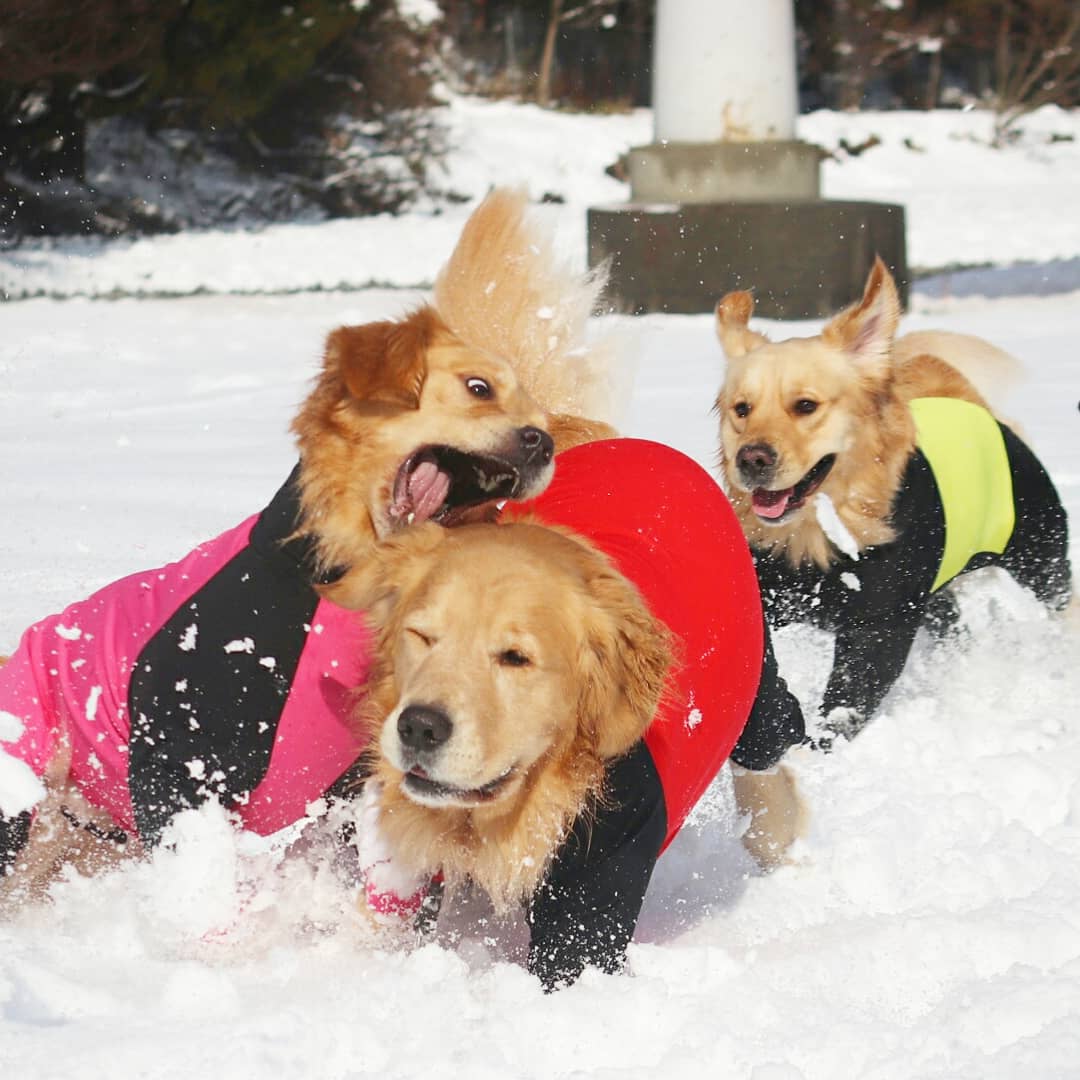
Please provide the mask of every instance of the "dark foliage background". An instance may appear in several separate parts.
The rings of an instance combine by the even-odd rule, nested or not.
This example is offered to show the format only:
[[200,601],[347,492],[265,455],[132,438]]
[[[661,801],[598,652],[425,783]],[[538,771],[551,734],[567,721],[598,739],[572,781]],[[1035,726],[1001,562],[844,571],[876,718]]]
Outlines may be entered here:
[[[394,0],[0,0],[0,245],[50,233],[94,232],[108,234],[400,210],[423,197],[437,202],[454,196],[437,188],[438,164],[446,140],[433,107],[437,82],[477,93],[518,95],[555,107],[618,108],[649,104],[654,0],[438,0],[443,19],[427,24],[403,16]],[[803,108],[927,108],[981,103],[995,109],[998,142],[1010,140],[1026,112],[1050,101],[1070,108],[1080,103],[1080,2],[1064,0],[794,0]]]
[[[45,232],[168,230],[233,218],[248,223],[305,213],[347,214],[399,209],[425,188],[427,165],[441,152],[440,134],[429,113],[439,51],[436,31],[401,18],[395,0],[301,0],[291,5],[275,0],[0,0],[0,234],[9,242]],[[124,195],[121,182],[99,182],[88,173],[88,147],[100,126],[105,153],[146,161],[148,157],[175,174],[211,162],[229,162],[231,191],[218,207],[209,193],[203,210]],[[234,190],[246,172],[261,198],[246,200]],[[160,142],[154,155],[136,144],[147,138]]]

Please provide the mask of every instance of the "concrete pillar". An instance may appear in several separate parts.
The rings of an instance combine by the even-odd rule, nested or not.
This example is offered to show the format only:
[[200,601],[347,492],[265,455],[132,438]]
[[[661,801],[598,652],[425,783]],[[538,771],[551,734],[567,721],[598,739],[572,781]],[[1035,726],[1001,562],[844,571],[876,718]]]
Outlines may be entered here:
[[791,0],[658,0],[654,44],[653,98],[655,142],[710,143],[724,141],[788,140],[794,138],[794,120],[797,110],[794,15]]

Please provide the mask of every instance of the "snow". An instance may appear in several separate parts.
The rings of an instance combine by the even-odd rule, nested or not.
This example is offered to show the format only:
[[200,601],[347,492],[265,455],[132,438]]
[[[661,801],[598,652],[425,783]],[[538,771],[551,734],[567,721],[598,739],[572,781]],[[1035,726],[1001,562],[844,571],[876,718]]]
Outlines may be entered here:
[[[29,765],[9,754],[0,745],[0,815],[14,816],[36,805],[46,795],[44,787]],[[18,741],[23,734],[24,726],[18,717],[0,709],[0,742],[12,744]]]
[[442,11],[436,0],[398,0],[397,5],[398,11],[401,17],[422,27],[430,25],[442,19]]
[[859,559],[858,545],[840,518],[831,499],[825,493],[821,493],[814,500],[813,507],[820,526],[824,534],[839,551],[853,559]]
[[[445,913],[435,944],[380,949],[320,848],[284,860],[282,843],[237,834],[219,810],[184,814],[171,826],[175,847],[93,882],[74,878],[55,888],[51,903],[0,924],[0,1072],[24,1080],[155,1077],[314,1078],[752,1077],[756,1080],[1075,1077],[1080,1048],[1080,774],[1080,628],[1048,615],[1011,582],[991,572],[966,579],[960,598],[967,640],[936,647],[920,635],[906,671],[869,728],[830,755],[793,755],[813,816],[796,864],[761,877],[742,852],[726,773],[657,868],[625,976],[586,975],[575,988],[547,997],[521,966],[523,926],[494,920],[480,899],[466,898]],[[11,651],[26,625],[120,576],[174,559],[263,506],[294,464],[288,423],[315,370],[324,334],[337,324],[398,316],[418,294],[363,286],[373,282],[424,285],[450,249],[466,208],[443,214],[93,245],[68,242],[2,255],[3,287],[10,295],[283,291],[283,295],[192,295],[184,299],[32,299],[0,306],[0,445],[5,459],[0,651]],[[903,199],[911,208],[909,240],[919,266],[989,265],[976,280],[956,272],[917,288],[905,327],[978,333],[1022,358],[1027,375],[1006,401],[1080,522],[1080,223],[1076,143],[1026,140],[1001,152],[949,134],[986,125],[979,114],[808,116],[801,125],[830,146],[875,130],[884,144],[824,170],[830,195]],[[568,200],[540,208],[580,251],[584,206],[623,198],[621,186],[600,172],[620,148],[649,139],[647,115],[581,118],[503,104],[464,102],[454,107],[461,139],[447,184],[478,196],[492,179],[520,180]],[[668,441],[713,468],[716,431],[710,410],[722,369],[710,315],[600,319],[626,347],[624,433]],[[829,638],[801,627],[777,635],[781,666],[808,709],[819,701],[829,666]],[[1077,115],[1038,115],[1031,131],[1078,132]],[[777,337],[814,332],[819,323],[762,325]],[[17,798],[37,798],[26,776],[12,777]]]
[[[115,242],[81,238],[55,241],[0,254],[0,296],[54,296],[187,295],[203,292],[292,292],[305,289],[426,288],[451,249],[469,211],[493,184],[522,184],[536,199],[551,198],[538,212],[566,237],[566,253],[584,264],[586,208],[626,201],[629,187],[603,171],[631,148],[652,141],[652,119],[646,109],[611,115],[568,114],[507,102],[454,97],[441,111],[451,149],[433,178],[437,186],[467,199],[459,205],[430,207],[410,218],[418,227],[403,231],[400,219],[385,215],[339,222],[274,225],[258,231],[210,231]],[[907,207],[909,262],[918,271],[990,265],[1053,264],[1029,269],[1035,292],[1080,286],[1080,114],[1047,106],[1022,122],[1023,136],[1006,150],[989,146],[994,117],[986,111],[816,113],[798,118],[798,136],[830,153],[822,168],[823,193],[830,198],[900,202]],[[873,135],[880,143],[854,157],[841,148],[841,139],[855,148]],[[965,287],[952,275],[939,288]],[[197,175],[183,180],[197,195]]]

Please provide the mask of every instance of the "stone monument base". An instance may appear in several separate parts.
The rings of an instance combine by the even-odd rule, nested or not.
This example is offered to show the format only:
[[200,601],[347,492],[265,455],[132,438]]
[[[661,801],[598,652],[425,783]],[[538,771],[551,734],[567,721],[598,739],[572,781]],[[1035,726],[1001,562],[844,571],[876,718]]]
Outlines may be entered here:
[[894,275],[905,308],[908,294],[904,209],[901,205],[856,201],[806,199],[796,200],[671,205],[640,203],[589,209],[587,226],[589,266],[610,260],[610,283],[607,295],[616,310],[625,313],[701,313],[711,311],[720,295],[735,288],[754,291],[756,314],[767,318],[794,319],[825,317],[860,297],[875,255],[880,255]]
[[815,199],[820,197],[820,163],[824,153],[819,147],[799,140],[723,141],[704,143],[669,142],[633,147],[626,155],[626,165],[634,203],[675,202],[680,204],[797,199]]

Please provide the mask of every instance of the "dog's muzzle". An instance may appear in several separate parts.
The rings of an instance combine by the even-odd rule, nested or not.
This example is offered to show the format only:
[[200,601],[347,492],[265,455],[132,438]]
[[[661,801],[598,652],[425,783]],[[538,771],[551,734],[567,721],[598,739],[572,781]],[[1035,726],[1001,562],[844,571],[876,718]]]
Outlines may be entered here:
[[[836,454],[829,454],[821,459],[793,486],[781,489],[771,489],[764,486],[765,480],[760,486],[746,485],[751,488],[751,499],[753,510],[761,520],[768,524],[778,524],[800,510],[821,485],[829,474],[836,459]],[[775,474],[775,452],[765,448],[774,454],[773,464],[767,467],[770,477]]]
[[453,724],[446,712],[437,706],[423,705],[409,705],[400,712],[396,725],[397,737],[403,770],[402,791],[414,801],[429,806],[449,805],[472,806],[492,801],[497,797],[515,774],[516,769],[512,767],[485,784],[472,788],[463,788],[434,779],[440,752],[453,735]]

